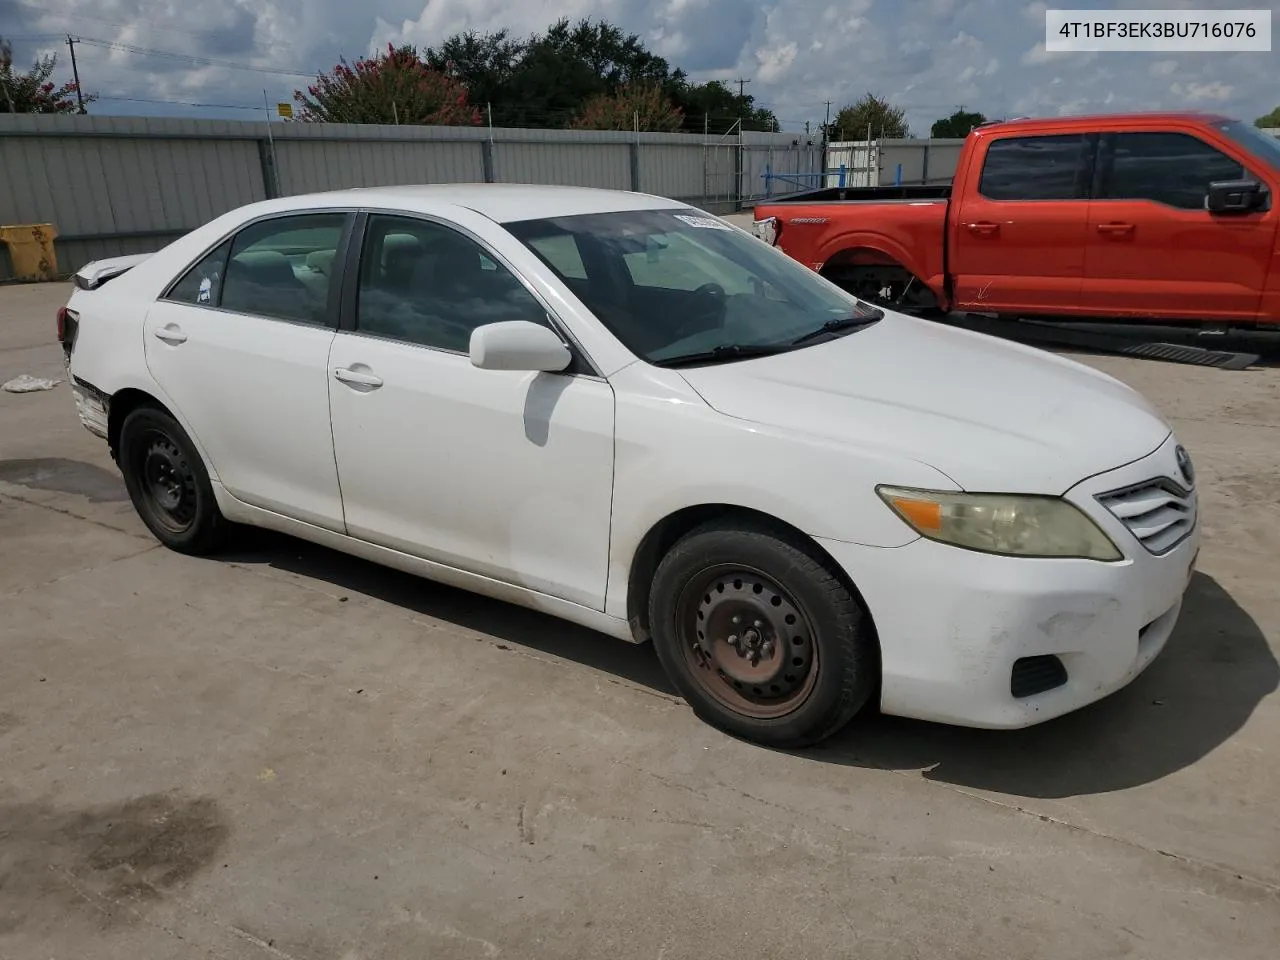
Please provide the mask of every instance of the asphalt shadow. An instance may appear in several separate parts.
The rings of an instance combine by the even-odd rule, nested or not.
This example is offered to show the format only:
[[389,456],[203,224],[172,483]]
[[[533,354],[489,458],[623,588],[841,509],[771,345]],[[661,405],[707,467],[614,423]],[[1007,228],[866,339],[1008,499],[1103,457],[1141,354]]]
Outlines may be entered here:
[[1037,726],[1016,731],[984,731],[873,715],[856,719],[843,733],[804,753],[818,761],[880,769],[919,770],[930,780],[1028,798],[1063,798],[1116,791],[1156,781],[1193,764],[1222,745],[1245,724],[1261,701],[1280,687],[1280,667],[1259,625],[1215,579],[1198,572],[1189,586],[1180,620],[1166,647],[1145,672],[1124,689],[1084,709]]
[[[1197,572],[1189,586],[1179,623],[1164,651],[1140,677],[1110,697],[1065,717],[1019,731],[979,730],[887,717],[868,710],[837,736],[801,754],[819,762],[893,770],[923,770],[927,779],[1028,798],[1059,798],[1121,790],[1160,779],[1194,763],[1223,744],[1244,725],[1261,701],[1280,687],[1280,667],[1256,621],[1210,576]],[[443,585],[265,530],[246,530],[223,560],[264,564],[494,637],[498,641],[563,658],[676,697],[650,646],[625,643],[547,615]]]
[[670,696],[677,696],[649,644],[639,645],[623,641],[542,613],[438,583],[304,541],[262,529],[237,530],[235,545],[217,559],[245,564],[258,563],[333,585],[344,591],[366,595],[416,613],[488,635],[501,642],[533,650],[579,663]]

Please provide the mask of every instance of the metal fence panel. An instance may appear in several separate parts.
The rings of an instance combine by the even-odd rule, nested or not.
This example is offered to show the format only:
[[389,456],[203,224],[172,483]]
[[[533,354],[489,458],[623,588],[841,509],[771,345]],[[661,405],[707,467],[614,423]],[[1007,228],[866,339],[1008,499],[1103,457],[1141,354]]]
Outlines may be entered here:
[[494,145],[495,179],[501,182],[555,184],[631,190],[630,146],[625,144],[498,142]]
[[703,166],[703,146],[699,143],[682,145],[642,144],[639,150],[639,189],[644,192],[677,199],[702,199],[706,187]]
[[[404,183],[501,181],[637,189],[686,201],[718,213],[735,211],[745,198],[762,195],[764,170],[813,172],[821,169],[821,152],[791,135],[749,132],[706,140],[702,135],[600,131],[467,128],[193,120],[189,119],[0,114],[0,224],[53,223],[60,235],[57,245],[60,267],[65,273],[99,257],[151,251],[230,209],[267,197],[340,188]],[[0,248],[0,281],[10,276],[6,253]]]
[[485,180],[480,142],[399,142],[275,139],[273,147],[281,195],[289,195],[361,186],[454,182],[475,182]]

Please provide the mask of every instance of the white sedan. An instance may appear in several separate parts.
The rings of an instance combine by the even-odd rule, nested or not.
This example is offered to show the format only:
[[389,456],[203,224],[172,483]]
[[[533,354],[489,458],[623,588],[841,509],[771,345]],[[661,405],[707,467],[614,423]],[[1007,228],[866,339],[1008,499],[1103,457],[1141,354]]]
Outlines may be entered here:
[[1140,395],[1111,378],[1061,357],[869,307],[746,232],[679,202],[634,193],[518,185],[458,185],[351,190],[273,200],[233,210],[151,255],[96,262],[82,269],[58,325],[82,423],[109,443],[140,517],[168,548],[197,555],[216,551],[234,523],[267,527],[638,642],[651,640],[673,683],[702,718],[738,736],[785,747],[820,741],[873,701],[886,713],[980,727],[1018,728],[1074,710],[1126,685],[1161,651],[1176,621],[1200,542],[1193,467],[1168,426]]

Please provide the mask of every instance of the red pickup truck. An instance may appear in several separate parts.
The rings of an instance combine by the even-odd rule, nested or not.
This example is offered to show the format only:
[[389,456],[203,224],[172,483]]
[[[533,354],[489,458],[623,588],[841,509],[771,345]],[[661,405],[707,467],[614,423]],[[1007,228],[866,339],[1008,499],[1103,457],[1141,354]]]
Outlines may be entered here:
[[1273,200],[1280,188],[1280,141],[1239,120],[1208,114],[1176,113],[1015,120],[983,125],[968,134],[951,185],[820,189],[756,205],[755,234],[861,297],[899,309],[941,309],[1005,315],[1095,319],[1172,320],[1242,328],[1280,324],[1280,214]]

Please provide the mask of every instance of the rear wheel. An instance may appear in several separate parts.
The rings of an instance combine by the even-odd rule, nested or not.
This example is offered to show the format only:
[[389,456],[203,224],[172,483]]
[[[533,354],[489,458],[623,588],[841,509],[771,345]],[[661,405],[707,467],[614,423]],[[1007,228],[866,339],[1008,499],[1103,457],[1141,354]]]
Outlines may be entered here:
[[144,406],[130,412],[121,425],[118,460],[129,495],[141,519],[163,545],[178,552],[197,555],[215,552],[225,541],[228,525],[218,509],[206,469],[188,435],[172,416],[156,407]]
[[875,685],[876,657],[866,615],[857,599],[806,545],[764,525],[715,523],[696,529],[677,543],[657,567],[651,597],[651,625],[657,654],[673,682],[700,718],[731,734],[770,746],[793,747],[815,743],[840,730],[867,701]]

